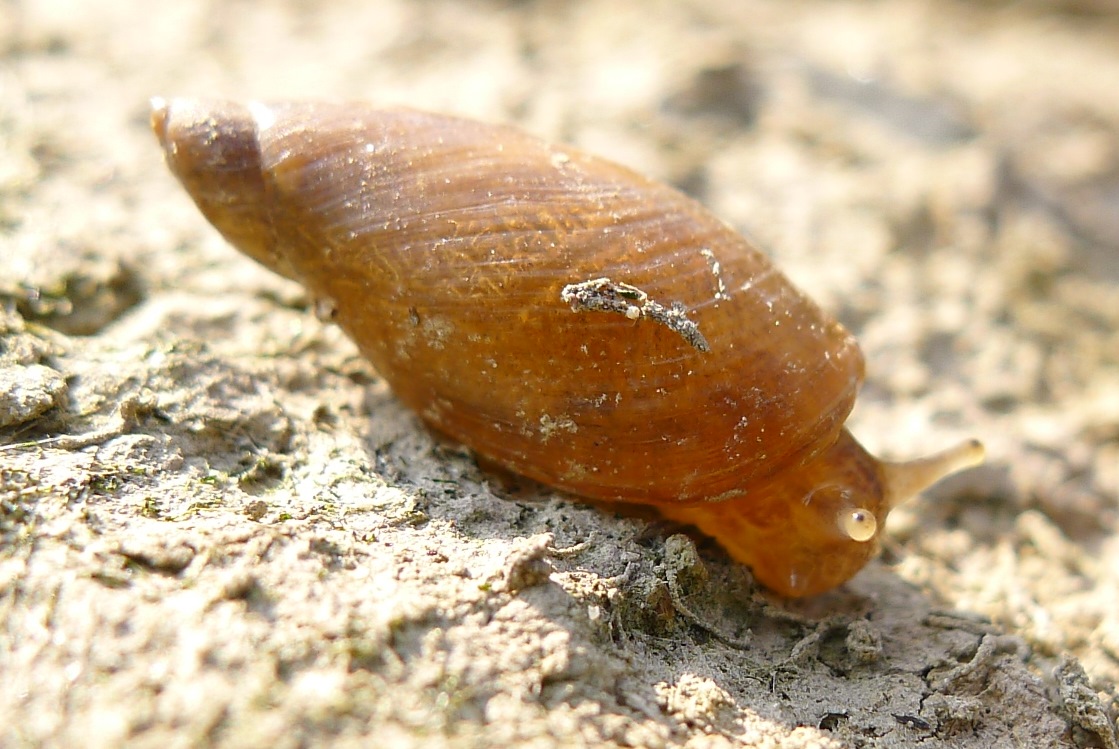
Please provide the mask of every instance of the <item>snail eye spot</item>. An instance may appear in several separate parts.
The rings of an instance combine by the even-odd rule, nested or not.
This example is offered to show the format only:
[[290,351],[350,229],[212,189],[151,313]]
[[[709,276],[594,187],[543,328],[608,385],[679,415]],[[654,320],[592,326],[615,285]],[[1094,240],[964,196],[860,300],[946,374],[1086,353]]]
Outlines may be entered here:
[[869,510],[861,508],[841,512],[838,518],[840,530],[848,537],[857,542],[865,542],[871,540],[877,532],[878,524],[875,515]]
[[337,304],[333,299],[326,297],[322,297],[314,301],[314,312],[318,320],[325,323],[330,323],[335,321],[337,317]]

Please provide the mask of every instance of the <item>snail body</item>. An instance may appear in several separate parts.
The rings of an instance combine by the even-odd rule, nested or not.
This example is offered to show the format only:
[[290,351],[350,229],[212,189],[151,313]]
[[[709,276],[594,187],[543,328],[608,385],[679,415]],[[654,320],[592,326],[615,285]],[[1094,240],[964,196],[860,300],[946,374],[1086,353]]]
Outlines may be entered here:
[[539,140],[515,129],[409,110],[384,110],[357,103],[246,104],[190,100],[155,101],[151,118],[169,166],[207,217],[237,249],[306,287],[317,305],[347,332],[400,398],[434,428],[509,470],[586,498],[656,505],[668,517],[697,525],[752,568],[760,582],[787,596],[811,595],[844,582],[870,559],[890,506],[950,472],[981,459],[976,442],[909,464],[882,463],[867,454],[843,427],[863,376],[864,360],[853,337],[790,284],[756,248],[689,197],[605,160]]

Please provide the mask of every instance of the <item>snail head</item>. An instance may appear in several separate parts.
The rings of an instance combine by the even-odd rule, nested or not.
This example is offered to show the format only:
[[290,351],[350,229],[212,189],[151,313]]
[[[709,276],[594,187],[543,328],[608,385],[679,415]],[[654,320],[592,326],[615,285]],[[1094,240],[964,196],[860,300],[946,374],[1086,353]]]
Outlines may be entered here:
[[836,442],[804,463],[775,473],[770,479],[752,488],[740,499],[670,509],[666,514],[675,519],[694,524],[717,539],[732,556],[750,566],[756,579],[767,587],[787,597],[802,597],[826,591],[850,579],[877,553],[879,538],[891,509],[947,475],[982,461],[984,448],[975,439],[928,458],[902,463],[882,462],[871,455],[844,429]]

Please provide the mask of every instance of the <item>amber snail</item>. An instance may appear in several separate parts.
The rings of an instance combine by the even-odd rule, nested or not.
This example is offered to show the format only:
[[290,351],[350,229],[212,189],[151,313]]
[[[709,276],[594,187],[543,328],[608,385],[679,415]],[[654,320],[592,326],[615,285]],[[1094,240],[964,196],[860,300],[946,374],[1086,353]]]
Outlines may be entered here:
[[757,248],[689,197],[614,163],[504,127],[405,109],[386,110],[359,103],[248,103],[156,98],[151,119],[169,166],[209,221],[240,251],[307,288],[313,299],[348,333],[400,398],[434,428],[502,467],[581,497],[655,505],[666,517],[698,526],[751,568],[759,582],[788,597],[815,594],[845,582],[872,558],[889,509],[946,475],[982,460],[982,445],[972,440],[932,457],[906,463],[881,462],[869,455],[843,427],[863,376],[864,359],[853,337],[788,282]]

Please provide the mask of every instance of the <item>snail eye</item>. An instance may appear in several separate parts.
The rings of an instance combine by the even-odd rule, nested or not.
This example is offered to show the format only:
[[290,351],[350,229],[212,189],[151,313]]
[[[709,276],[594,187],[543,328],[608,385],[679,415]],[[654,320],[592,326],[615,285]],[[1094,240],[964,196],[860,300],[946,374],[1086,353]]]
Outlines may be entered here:
[[864,508],[854,508],[856,509],[842,511],[837,519],[840,530],[853,541],[860,542],[866,542],[873,538],[878,528],[877,520],[873,512]]

